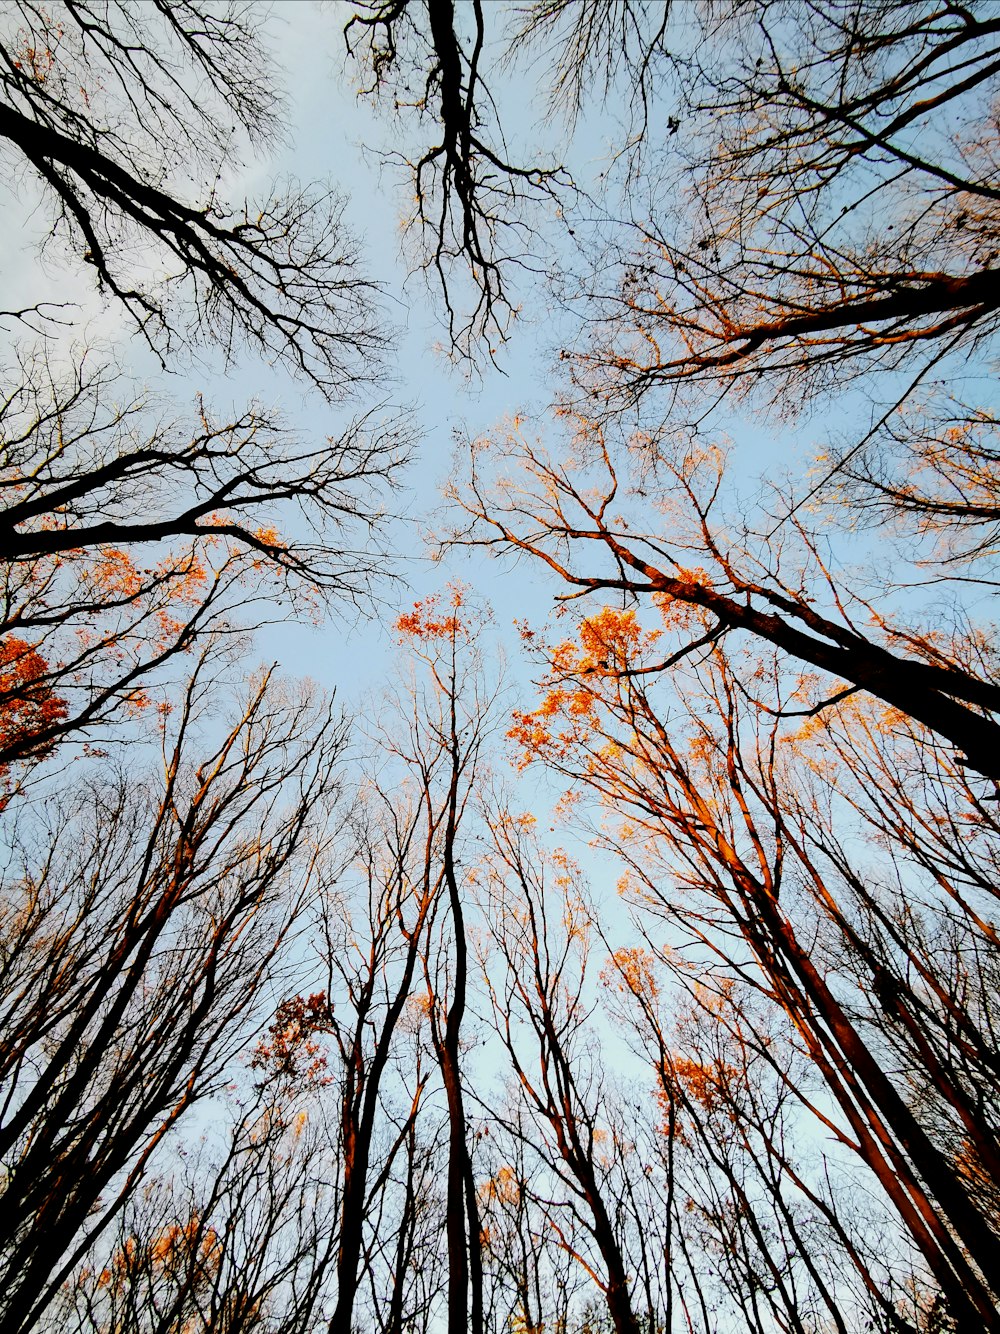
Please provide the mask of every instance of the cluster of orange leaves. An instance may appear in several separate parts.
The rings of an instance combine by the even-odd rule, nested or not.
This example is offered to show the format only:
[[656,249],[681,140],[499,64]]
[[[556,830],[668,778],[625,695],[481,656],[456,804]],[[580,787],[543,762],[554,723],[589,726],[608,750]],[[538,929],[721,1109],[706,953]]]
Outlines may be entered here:
[[[38,47],[32,44],[30,34],[22,27],[17,34],[17,57],[13,62],[15,68],[27,72],[36,83],[43,84],[55,66],[56,60],[54,48],[50,46]],[[46,11],[40,9],[39,14],[56,44],[62,38],[64,31],[62,26],[54,23]]]
[[[685,1102],[695,1102],[709,1113],[725,1099],[729,1089],[740,1079],[738,1068],[724,1061],[706,1062],[674,1054],[667,1068],[660,1071],[661,1083],[655,1093],[661,1112],[660,1132],[665,1135],[673,1134],[683,1140],[685,1130],[677,1109]],[[601,972],[601,980],[605,986],[630,994],[654,1007],[661,991],[656,975],[656,959],[651,952],[640,947],[617,949]],[[701,1006],[711,1014],[719,1014],[732,992],[732,985],[724,983],[722,997],[714,996],[704,988],[697,987]]]
[[[567,640],[545,650],[548,661],[542,701],[533,711],[514,710],[508,736],[522,748],[520,768],[541,756],[560,760],[588,738],[598,721],[601,701],[601,683],[616,679],[619,673],[641,662],[658,639],[660,632],[643,630],[634,612],[605,608],[580,623],[577,641]],[[529,643],[534,642],[534,632],[522,626],[521,637]]]
[[630,947],[616,950],[601,973],[601,980],[606,987],[612,987],[621,992],[626,990],[637,997],[655,1003],[660,990],[655,971],[655,958],[651,952],[640,947]]
[[[665,592],[653,593],[652,600],[659,610],[666,626],[672,630],[704,629],[707,615],[704,609],[677,596]],[[709,574],[703,567],[677,568],[673,573],[673,577],[681,583],[690,586],[711,587],[711,580]]]
[[[154,653],[162,652],[183,630],[184,622],[176,613],[176,608],[195,605],[202,599],[209,574],[204,562],[192,553],[167,557],[151,570],[137,567],[129,552],[117,547],[101,546],[80,576],[82,586],[97,604],[106,607],[136,603],[143,599],[156,599],[149,610],[155,630],[151,645]],[[98,632],[92,628],[78,630],[78,637],[85,646],[96,641]],[[124,658],[124,644],[120,644],[118,658]]]
[[516,1205],[520,1199],[521,1193],[521,1184],[516,1172],[512,1167],[503,1164],[494,1176],[488,1179],[479,1191],[480,1199],[487,1203],[496,1200],[504,1204]]
[[[269,549],[269,556],[274,557],[278,553],[287,549],[277,528],[272,525],[261,526],[254,530],[254,537],[265,547]],[[266,563],[263,557],[257,556],[251,559],[251,567],[255,570],[261,570]]]
[[[729,1089],[740,1073],[734,1067],[724,1062],[708,1063],[674,1055],[667,1071],[661,1071],[661,1080],[666,1079],[666,1087],[662,1082],[654,1093],[661,1112],[660,1133],[687,1142],[683,1119],[679,1114],[679,1108],[685,1103],[696,1103],[705,1111],[710,1113],[720,1105],[725,1109]],[[736,1112],[730,1109],[729,1118],[735,1120]]]
[[451,588],[448,603],[452,613],[443,612],[440,594],[416,601],[411,611],[401,614],[396,621],[396,628],[400,635],[421,640],[440,639],[452,639],[464,628],[457,613],[463,604],[462,593],[458,588]]
[[283,1078],[314,1086],[327,1086],[332,1078],[326,1073],[327,1061],[317,1037],[330,1031],[330,1005],[325,990],[307,996],[292,996],[279,1004],[267,1037],[259,1042],[251,1062],[252,1068],[266,1069]]
[[[48,681],[49,665],[34,646],[15,636],[8,636],[0,642],[0,745],[5,750],[16,744],[22,755],[43,755],[51,749],[52,741],[33,742],[33,738],[43,736],[47,729],[67,716],[67,703],[54,692]],[[4,784],[10,769],[10,764],[0,765],[0,785]],[[0,811],[7,802],[0,795]]]
[[217,1232],[211,1226],[202,1230],[200,1217],[194,1214],[186,1224],[172,1224],[157,1234],[143,1247],[135,1237],[127,1238],[98,1276],[97,1281],[101,1288],[124,1289],[132,1280],[137,1270],[148,1267],[169,1274],[182,1273],[194,1264],[203,1281],[216,1273],[220,1265],[222,1248]]
[[[193,553],[169,556],[151,569],[139,568],[128,551],[114,546],[101,546],[92,551],[70,551],[43,565],[50,573],[79,557],[85,564],[78,576],[80,587],[93,610],[146,603],[139,616],[154,654],[164,651],[182,631],[185,623],[178,615],[179,608],[196,606],[203,597],[209,573],[203,561]],[[34,645],[12,634],[0,641],[0,748],[5,750],[16,744],[19,754],[41,756],[51,750],[51,742],[32,743],[32,738],[68,716],[67,702],[52,689],[49,664]],[[75,632],[82,647],[104,643],[119,662],[128,656],[128,636],[111,635],[105,643],[91,613],[90,623]],[[139,711],[149,706],[149,697],[141,688],[129,695],[128,708]],[[0,764],[0,791],[11,766]],[[6,799],[0,794],[0,811]]]

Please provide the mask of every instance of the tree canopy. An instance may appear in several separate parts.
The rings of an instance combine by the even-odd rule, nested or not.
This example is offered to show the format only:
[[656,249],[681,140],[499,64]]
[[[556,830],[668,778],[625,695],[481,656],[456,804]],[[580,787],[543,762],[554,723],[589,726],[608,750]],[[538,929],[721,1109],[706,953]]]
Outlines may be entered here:
[[775,1334],[980,1334],[1000,1330],[1000,1052],[997,1041],[1000,688],[993,607],[1000,512],[994,366],[1000,287],[1000,17],[988,0],[523,0],[361,0],[273,11],[253,0],[15,0],[0,14],[0,149],[26,234],[0,313],[0,823],[0,1329],[150,1334],[359,1331],[387,1334]]

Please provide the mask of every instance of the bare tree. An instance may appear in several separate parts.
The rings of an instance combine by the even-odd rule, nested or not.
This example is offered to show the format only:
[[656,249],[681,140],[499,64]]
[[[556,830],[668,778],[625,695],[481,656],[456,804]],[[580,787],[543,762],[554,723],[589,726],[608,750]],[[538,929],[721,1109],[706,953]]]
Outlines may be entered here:
[[[607,1091],[594,1060],[585,1055],[581,1035],[589,1013],[585,993],[590,923],[573,867],[564,854],[554,854],[549,867],[531,836],[531,822],[502,813],[493,821],[494,845],[487,887],[492,943],[502,962],[503,974],[488,980],[498,1034],[506,1047],[528,1117],[524,1129],[569,1200],[544,1211],[547,1224],[570,1246],[559,1220],[563,1210],[578,1220],[600,1264],[589,1263],[587,1253],[570,1250],[601,1289],[616,1334],[638,1334],[640,1325],[622,1232],[622,1192],[611,1183],[623,1149],[608,1132]],[[654,1312],[649,1311],[649,1328],[654,1328]]]
[[78,1262],[134,1193],[156,1148],[225,1075],[232,1061],[251,1039],[304,904],[323,868],[323,815],[337,787],[335,763],[344,741],[341,723],[321,704],[286,694],[266,677],[256,682],[238,719],[212,744],[197,738],[198,720],[208,704],[205,671],[199,670],[163,728],[163,774],[157,779],[105,772],[36,816],[26,807],[9,830],[4,887],[2,1098],[4,1324],[11,1330],[32,1328]]
[[[990,100],[998,69],[996,17],[987,6],[956,8],[851,2],[815,5],[803,16],[790,6],[761,4],[720,7],[701,18],[679,11],[671,87],[682,131],[667,150],[685,170],[686,200],[637,228],[638,247],[625,260],[596,360],[631,394],[678,379],[767,388],[776,395],[792,382],[801,396],[812,371],[822,383],[878,368],[911,365],[916,379],[943,354],[978,341],[994,329],[998,295],[995,276],[997,164]],[[954,138],[944,126],[963,126]]]
[[399,1044],[419,1029],[412,1019],[423,1014],[423,965],[430,926],[439,905],[443,877],[434,852],[439,821],[430,774],[411,805],[382,779],[373,779],[363,814],[354,815],[349,868],[323,906],[315,925],[318,991],[286,997],[278,1007],[268,1034],[259,1044],[252,1064],[265,1072],[267,1083],[290,1095],[310,1086],[336,1126],[337,1156],[330,1170],[336,1178],[339,1205],[331,1243],[336,1259],[336,1294],[329,1320],[331,1330],[353,1327],[359,1295],[369,1271],[375,1270],[371,1281],[395,1283],[395,1303],[404,1301],[406,1264],[400,1254],[412,1245],[413,1202],[406,1191],[394,1235],[385,1198],[402,1157],[405,1183],[412,1189],[418,1115],[431,1072],[420,1040]]
[[[491,89],[485,78],[488,7],[478,0],[457,10],[452,0],[370,0],[357,6],[345,28],[348,54],[365,62],[371,81],[365,92],[391,103],[404,122],[413,116],[433,141],[402,160],[415,189],[415,216],[408,222],[417,235],[423,268],[434,276],[443,299],[451,348],[461,356],[472,357],[482,345],[493,359],[518,308],[511,290],[512,270],[540,268],[539,258],[531,251],[535,233],[527,206],[571,186],[570,176],[557,165],[512,161]],[[466,284],[471,287],[470,310],[462,307]]]
[[41,1320],[40,1327],[94,1333],[112,1328],[150,1331],[175,1328],[224,1330],[231,1334],[260,1327],[261,1322],[284,1334],[311,1329],[328,1296],[336,1206],[336,1173],[327,1178],[321,1167],[330,1157],[323,1119],[301,1097],[297,1103],[258,1102],[249,1108],[230,1108],[222,1098],[212,1107],[217,1116],[236,1115],[227,1138],[216,1133],[186,1153],[174,1176],[154,1178],[127,1198],[114,1231],[98,1241]]
[[[439,893],[447,901],[447,914],[429,945],[424,964],[431,1033],[446,1098],[449,1141],[445,1209],[448,1264],[448,1334],[482,1334],[484,1327],[483,1269],[478,1195],[472,1162],[462,1062],[462,1027],[466,1015],[469,981],[465,875],[461,869],[460,831],[467,816],[497,688],[484,679],[476,638],[483,630],[483,617],[467,604],[461,588],[453,587],[446,602],[433,598],[419,603],[396,622],[427,676],[414,693],[414,719],[400,756],[413,773],[432,820],[433,841],[427,844]],[[429,804],[436,791],[435,808]]]
[[[997,73],[997,22],[989,6],[950,7],[832,0],[807,11],[765,0],[695,10],[642,0],[533,0],[508,20],[509,44],[532,60],[534,78],[571,123],[595,96],[626,117],[627,130],[618,147],[633,169],[636,149],[653,164],[649,207],[632,190],[623,210],[628,223],[613,245],[621,262],[600,265],[589,318],[601,327],[577,366],[607,391],[635,398],[654,386],[692,380],[745,387],[759,381],[778,394],[792,377],[800,390],[806,373],[835,366],[841,380],[856,360],[862,370],[934,359],[993,330],[997,305],[997,161],[990,97]],[[504,113],[473,61],[461,106],[420,107],[454,137],[454,125]],[[375,70],[379,81],[394,73],[397,29],[421,25],[419,6],[400,1],[372,7],[364,23],[385,33]],[[429,6],[434,41],[414,51],[415,78],[435,87],[450,7]],[[517,170],[493,157],[493,189],[513,188]],[[458,237],[468,263],[479,263],[475,231]],[[945,123],[963,127],[951,137]]]
[[192,427],[176,419],[150,395],[137,393],[122,375],[82,356],[71,371],[57,371],[41,350],[21,359],[0,409],[0,550],[5,558],[0,626],[7,671],[0,685],[0,765],[47,752],[62,737],[104,722],[124,707],[145,707],[142,689],[170,659],[211,627],[242,618],[263,597],[318,603],[321,598],[364,600],[386,561],[380,528],[382,491],[392,485],[408,450],[405,424],[373,411],[358,418],[342,435],[318,444],[300,444],[274,415],[253,406],[231,420],[215,420],[201,401]]
[[[373,309],[378,286],[360,274],[356,248],[342,224],[342,203],[333,191],[290,188],[258,202],[229,207],[220,196],[219,177],[238,146],[236,125],[256,148],[274,138],[280,126],[280,101],[261,31],[263,15],[251,6],[157,0],[140,14],[127,4],[93,4],[76,0],[44,7],[26,0],[6,8],[0,33],[0,137],[9,165],[34,175],[50,208],[54,230],[94,272],[100,289],[123,306],[149,342],[163,357],[194,339],[210,339],[232,356],[246,343],[289,365],[334,398],[359,381],[370,381],[385,341]],[[146,249],[166,276],[162,284],[149,283],[128,260],[138,246]],[[180,306],[171,297],[177,288],[185,295]]]
[[[975,536],[995,527],[993,416],[988,387],[948,389],[992,342],[1000,298],[997,130],[993,102],[999,66],[998,25],[991,7],[831,0],[808,9],[767,0],[693,8],[643,0],[536,0],[495,25],[571,130],[583,105],[604,104],[615,137],[602,200],[583,224],[555,267],[559,303],[579,318],[558,354],[571,375],[573,401],[590,420],[634,408],[648,433],[643,452],[654,461],[666,438],[700,428],[729,394],[748,395],[787,418],[850,384],[859,412],[826,446],[822,475],[789,502],[793,514],[818,493],[843,503],[842,477],[850,478],[844,523],[856,524],[859,498],[879,523],[888,508],[908,526]],[[412,97],[402,94],[391,33],[424,24],[419,5],[400,3],[379,7],[370,22],[387,33],[385,64],[378,69],[406,115],[436,57],[432,42],[410,47]],[[503,120],[509,114],[486,65],[467,81],[465,116]],[[491,188],[515,188],[517,173],[500,161],[491,163]],[[447,124],[447,112],[418,98],[421,117]],[[456,248],[478,274],[476,246],[463,236]]]
[[488,1328],[497,1330],[513,1327],[534,1334],[547,1327],[570,1328],[572,1313],[579,1308],[581,1291],[590,1291],[591,1281],[576,1257],[586,1242],[576,1234],[584,1230],[569,1210],[560,1211],[558,1234],[547,1219],[555,1204],[548,1188],[555,1185],[539,1158],[531,1114],[515,1087],[508,1105],[497,1106],[495,1099],[480,1096],[489,1171],[480,1189],[487,1291]]

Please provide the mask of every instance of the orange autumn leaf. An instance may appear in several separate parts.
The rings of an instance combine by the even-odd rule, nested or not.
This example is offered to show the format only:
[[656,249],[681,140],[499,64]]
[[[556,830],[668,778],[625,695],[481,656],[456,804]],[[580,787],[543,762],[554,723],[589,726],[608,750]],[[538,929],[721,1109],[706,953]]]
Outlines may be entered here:
[[451,609],[451,615],[441,609],[442,599],[438,594],[415,602],[411,611],[402,614],[397,618],[396,627],[401,636],[424,640],[443,638],[452,638],[464,629],[457,612],[463,604],[461,589],[451,588],[448,603]]
[[[543,755],[551,759],[564,759],[574,747],[585,742],[598,725],[602,701],[599,692],[601,680],[613,677],[642,662],[659,637],[660,631],[644,631],[634,612],[606,608],[579,623],[578,641],[566,640],[547,648],[548,668],[543,685],[544,695],[534,710],[514,710],[507,736],[521,747],[520,768]],[[534,636],[523,626],[520,633],[527,642],[533,642]]]
[[659,985],[656,978],[656,963],[654,955],[649,951],[640,947],[627,947],[616,950],[600,975],[603,985],[622,991],[626,989],[636,996],[655,1002],[659,994]]
[[[15,636],[7,636],[0,644],[0,751],[7,753],[14,752],[18,758],[39,757],[50,752],[53,742],[44,735],[53,726],[69,714],[65,701],[55,693],[48,682],[49,665],[33,645]],[[10,769],[10,762],[0,765],[0,784],[4,783]]]
[[322,1087],[330,1083],[332,1078],[327,1074],[327,1060],[318,1041],[319,1037],[330,1032],[331,1008],[325,990],[307,996],[294,996],[281,1001],[266,1037],[257,1044],[250,1068],[261,1069],[301,1084]]

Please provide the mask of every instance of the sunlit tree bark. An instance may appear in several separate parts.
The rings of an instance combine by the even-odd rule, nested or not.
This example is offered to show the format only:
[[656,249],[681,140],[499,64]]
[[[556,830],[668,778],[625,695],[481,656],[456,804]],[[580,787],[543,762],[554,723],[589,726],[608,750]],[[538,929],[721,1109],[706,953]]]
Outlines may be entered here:
[[[663,890],[653,876],[644,881],[650,899],[687,926],[741,974],[758,973],[767,992],[796,1025],[810,1060],[821,1074],[846,1120],[855,1149],[875,1174],[937,1281],[958,1324],[971,1329],[996,1327],[990,1256],[996,1245],[997,1216],[991,1190],[978,1184],[964,1156],[995,1152],[996,1127],[924,1035],[921,1002],[908,973],[889,969],[858,931],[838,884],[824,876],[788,820],[780,764],[783,753],[780,720],[755,722],[724,654],[716,646],[690,686],[683,714],[673,709],[669,731],[653,694],[657,674],[646,675],[657,634],[641,632],[632,613],[606,612],[583,623],[580,648],[565,643],[550,659],[550,693],[537,712],[521,714],[514,730],[518,739],[568,777],[593,789],[644,832],[682,879],[678,896]],[[966,1151],[925,1106],[923,1086],[936,1087],[970,1147]],[[885,1057],[884,1014],[902,1008],[891,1041],[907,1045],[907,1069],[898,1075]],[[878,922],[878,898],[856,874],[848,883]],[[972,920],[970,938],[979,953],[996,947]],[[735,935],[750,952],[743,961],[726,941]],[[696,907],[700,895],[715,905],[708,918]],[[821,949],[824,931],[831,929],[830,955]],[[785,906],[803,894],[812,907]],[[881,921],[880,950],[891,948]],[[684,885],[696,896],[688,908]],[[848,1001],[842,987],[858,987]],[[920,949],[908,951],[916,967]]]
[[[488,451],[478,444],[471,449],[469,478],[457,484],[453,494],[472,522],[452,540],[533,556],[579,595],[609,593],[676,607],[679,627],[688,613],[693,633],[663,660],[643,670],[661,673],[732,634],[743,631],[831,678],[827,699],[863,690],[958,748],[961,762],[995,781],[1000,780],[1000,726],[993,717],[1000,708],[1000,692],[988,659],[971,639],[942,651],[931,636],[897,626],[861,597],[837,586],[812,536],[800,528],[792,560],[781,545],[770,547],[744,537],[741,549],[715,513],[723,480],[719,455],[695,451],[663,473],[669,488],[662,502],[675,524],[645,528],[649,516],[636,511],[635,496],[646,494],[623,463],[622,477],[601,432],[583,445],[583,459],[567,467],[515,435]],[[876,637],[865,622],[873,620],[882,633]],[[517,480],[507,470],[508,458],[515,465]],[[810,707],[823,709],[822,697]]]

